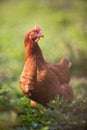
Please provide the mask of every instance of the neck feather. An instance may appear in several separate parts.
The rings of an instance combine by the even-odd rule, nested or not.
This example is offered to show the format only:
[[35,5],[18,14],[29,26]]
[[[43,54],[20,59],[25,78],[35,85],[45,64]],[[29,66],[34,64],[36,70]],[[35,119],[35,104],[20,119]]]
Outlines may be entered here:
[[39,60],[37,61],[44,62],[45,62],[44,59],[43,55],[39,46],[38,47],[38,43],[34,43],[34,42],[29,41],[25,44],[26,46],[25,60],[26,60],[31,57],[35,57],[35,58]]

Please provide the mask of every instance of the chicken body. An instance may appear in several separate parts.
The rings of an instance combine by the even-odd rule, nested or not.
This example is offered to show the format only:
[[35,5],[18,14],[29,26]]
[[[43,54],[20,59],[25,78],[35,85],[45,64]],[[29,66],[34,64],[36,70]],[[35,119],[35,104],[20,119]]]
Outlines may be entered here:
[[43,105],[45,107],[46,107],[48,102],[53,99],[59,94],[60,96],[64,96],[68,101],[71,101],[73,98],[73,93],[72,89],[68,84],[70,80],[69,64],[69,60],[67,58],[63,58],[58,64],[53,65],[46,63],[42,54],[40,47],[39,47],[37,42],[41,36],[41,30],[37,28],[36,32],[35,29],[31,31],[30,31],[26,34],[25,39],[24,41],[26,50],[25,55],[25,59],[26,59],[22,74],[21,73],[20,81],[20,85],[22,92],[23,90],[24,95],[31,99],[32,100]]

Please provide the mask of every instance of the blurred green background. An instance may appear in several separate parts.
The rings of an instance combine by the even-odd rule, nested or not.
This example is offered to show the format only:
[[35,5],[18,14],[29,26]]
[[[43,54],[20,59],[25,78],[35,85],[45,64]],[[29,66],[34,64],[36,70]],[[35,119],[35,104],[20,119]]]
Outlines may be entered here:
[[71,75],[72,78],[71,83],[74,86],[81,86],[79,87],[85,86],[86,89],[87,87],[87,1],[85,0],[30,0],[0,0],[0,112],[1,110],[0,115],[1,120],[0,125],[2,121],[9,122],[7,123],[3,124],[6,128],[7,130],[7,125],[10,122],[13,124],[16,117],[16,113],[14,113],[14,112],[19,101],[22,96],[23,96],[20,90],[19,85],[19,79],[24,63],[24,55],[25,51],[24,44],[23,42],[25,33],[36,25],[40,27],[42,29],[44,36],[44,38],[39,40],[39,45],[41,48],[44,56],[46,60],[50,63],[54,63],[58,62],[61,58],[65,56],[69,56],[70,57],[72,62]]

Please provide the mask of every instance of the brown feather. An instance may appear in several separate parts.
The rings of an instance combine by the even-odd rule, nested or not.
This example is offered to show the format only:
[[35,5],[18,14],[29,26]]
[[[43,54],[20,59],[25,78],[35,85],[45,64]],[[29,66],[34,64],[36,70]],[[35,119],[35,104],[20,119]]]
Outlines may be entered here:
[[[31,31],[26,34],[24,42],[25,42],[25,48],[26,50],[25,55],[26,59],[22,74],[21,73],[20,82],[20,87],[23,92],[25,95],[26,96],[35,102],[42,104],[44,106],[46,106],[49,101],[55,98],[55,96],[59,94],[60,96],[64,96],[67,100],[71,101],[73,98],[73,93],[72,89],[68,84],[70,80],[69,62],[68,62],[67,58],[63,58],[58,64],[51,65],[45,62],[43,55],[40,48],[37,43],[33,41],[34,37],[34,32]],[[33,34],[33,40],[29,39],[29,36],[31,33]],[[35,40],[36,38],[36,32],[35,34]]]

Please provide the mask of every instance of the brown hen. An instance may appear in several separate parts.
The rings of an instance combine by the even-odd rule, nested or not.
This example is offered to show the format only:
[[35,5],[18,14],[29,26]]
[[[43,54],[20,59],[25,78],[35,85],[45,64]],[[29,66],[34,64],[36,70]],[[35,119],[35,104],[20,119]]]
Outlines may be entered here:
[[45,107],[46,107],[48,102],[53,99],[58,95],[65,97],[68,101],[72,101],[73,97],[73,93],[72,89],[68,84],[70,80],[70,73],[69,71],[70,61],[68,58],[64,58],[57,64],[49,64],[45,61],[40,48],[38,45],[38,40],[39,42],[40,37],[43,37],[41,29],[38,27],[36,27],[32,30],[27,32],[25,36],[24,42],[25,46],[25,63],[22,74],[21,73],[20,82],[20,87],[26,97],[27,96],[30,100],[31,98],[31,104],[34,106],[36,106],[36,102],[41,104]]

